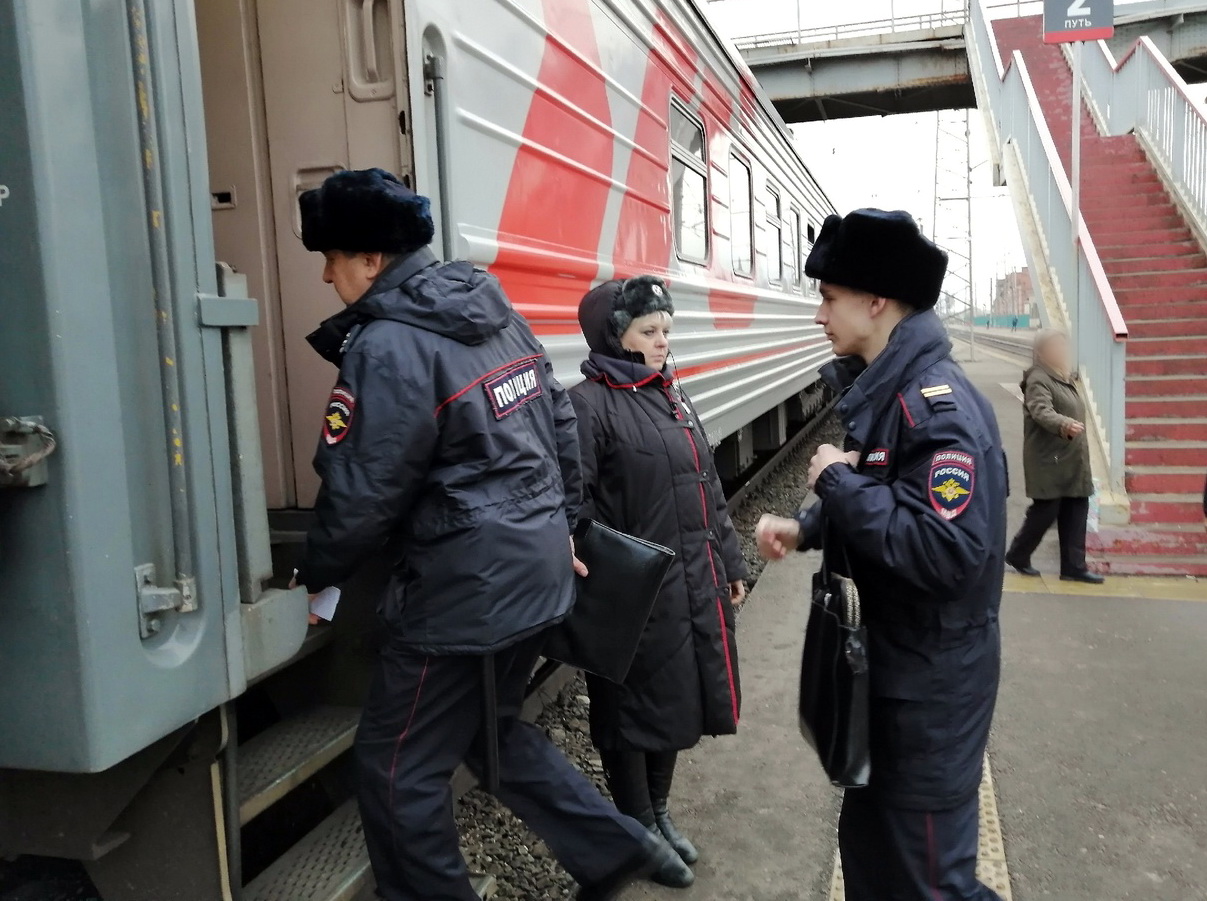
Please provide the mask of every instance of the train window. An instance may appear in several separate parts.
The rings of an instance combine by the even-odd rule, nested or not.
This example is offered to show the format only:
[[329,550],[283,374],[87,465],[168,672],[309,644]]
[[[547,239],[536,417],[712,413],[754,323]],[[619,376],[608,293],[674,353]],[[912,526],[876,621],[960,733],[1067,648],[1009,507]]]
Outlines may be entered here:
[[708,244],[706,179],[704,175],[675,157],[672,161],[672,171],[674,195],[673,202],[674,225],[676,246],[679,255],[690,260],[703,261],[707,259]]
[[753,273],[753,227],[751,171],[750,166],[732,154],[730,160],[730,198],[732,263],[734,274],[749,276]]
[[777,191],[770,185],[768,187],[767,216],[769,235],[767,262],[768,280],[777,284],[783,280],[784,270],[783,247],[783,223],[781,199]]
[[706,262],[708,255],[708,197],[704,131],[701,123],[689,116],[676,100],[671,103],[670,125],[673,227],[677,254],[684,259],[697,262]]
[[690,117],[674,102],[671,107],[671,124],[670,128],[672,143],[688,154],[701,162],[705,162],[704,147],[704,137],[703,130],[697,122]]
[[799,287],[801,272],[801,216],[799,210],[792,208],[784,241],[786,269],[786,281],[793,287]]

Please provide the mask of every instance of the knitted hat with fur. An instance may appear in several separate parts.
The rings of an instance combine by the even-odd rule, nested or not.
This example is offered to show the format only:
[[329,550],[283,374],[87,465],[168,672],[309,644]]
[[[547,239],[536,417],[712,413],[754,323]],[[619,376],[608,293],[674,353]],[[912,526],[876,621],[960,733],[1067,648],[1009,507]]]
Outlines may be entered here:
[[630,356],[622,350],[619,339],[635,319],[658,311],[674,316],[674,306],[665,282],[661,278],[646,275],[624,280],[610,280],[589,291],[580,302],[579,315],[580,326],[591,350],[610,356],[625,358]]

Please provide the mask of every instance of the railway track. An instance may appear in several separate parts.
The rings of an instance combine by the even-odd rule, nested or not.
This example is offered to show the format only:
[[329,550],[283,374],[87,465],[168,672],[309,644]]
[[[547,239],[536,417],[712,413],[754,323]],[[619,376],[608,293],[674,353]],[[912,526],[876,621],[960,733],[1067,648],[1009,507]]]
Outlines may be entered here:
[[[984,346],[1027,360],[1031,359],[1032,349],[1032,338],[1030,333],[1023,333],[1019,336],[1012,337],[1007,334],[986,333],[978,331],[975,336],[975,345],[979,347]],[[952,333],[952,339],[969,345],[969,339],[963,333]]]

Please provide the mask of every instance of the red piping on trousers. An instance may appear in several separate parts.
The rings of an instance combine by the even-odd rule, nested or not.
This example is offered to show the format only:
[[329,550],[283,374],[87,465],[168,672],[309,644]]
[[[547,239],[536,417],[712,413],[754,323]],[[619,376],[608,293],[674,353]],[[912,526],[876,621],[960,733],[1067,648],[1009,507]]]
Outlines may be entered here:
[[934,837],[933,815],[929,811],[926,815],[929,880],[934,901],[943,901],[938,884],[938,863]]
[[915,422],[904,400],[903,396],[899,393],[897,396],[907,421],[911,428],[915,427]]
[[396,847],[395,821],[394,812],[395,808],[394,801],[395,775],[400,749],[411,728],[419,703],[430,661],[430,657],[425,657],[424,665],[416,691],[414,701],[406,725],[397,739],[391,764],[389,780],[389,800],[391,831],[391,846]]
[[433,415],[437,417],[445,407],[491,376],[508,369],[522,364],[536,361],[542,359],[542,355],[534,355],[512,361],[484,374],[439,404],[436,408]]
[[[724,612],[720,598],[717,599],[717,608],[720,621],[722,642],[725,656],[728,683],[735,726],[739,723],[739,708],[735,683],[728,633],[724,618]],[[702,474],[699,454],[692,428],[688,428],[687,435],[693,455],[694,464],[697,472]],[[710,524],[706,493],[702,481],[698,484],[704,520],[706,530]],[[711,540],[706,539],[707,552],[715,587],[720,587],[713,555]],[[677,420],[683,421],[683,417],[679,407],[671,396],[669,389],[664,388]]]

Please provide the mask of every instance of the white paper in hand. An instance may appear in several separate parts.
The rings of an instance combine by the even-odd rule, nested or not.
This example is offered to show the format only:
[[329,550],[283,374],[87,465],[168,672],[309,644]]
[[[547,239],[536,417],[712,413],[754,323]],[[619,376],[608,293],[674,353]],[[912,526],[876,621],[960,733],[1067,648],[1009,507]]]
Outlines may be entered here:
[[310,601],[310,612],[321,619],[327,621],[332,621],[342,593],[339,588],[333,586],[322,590]]

